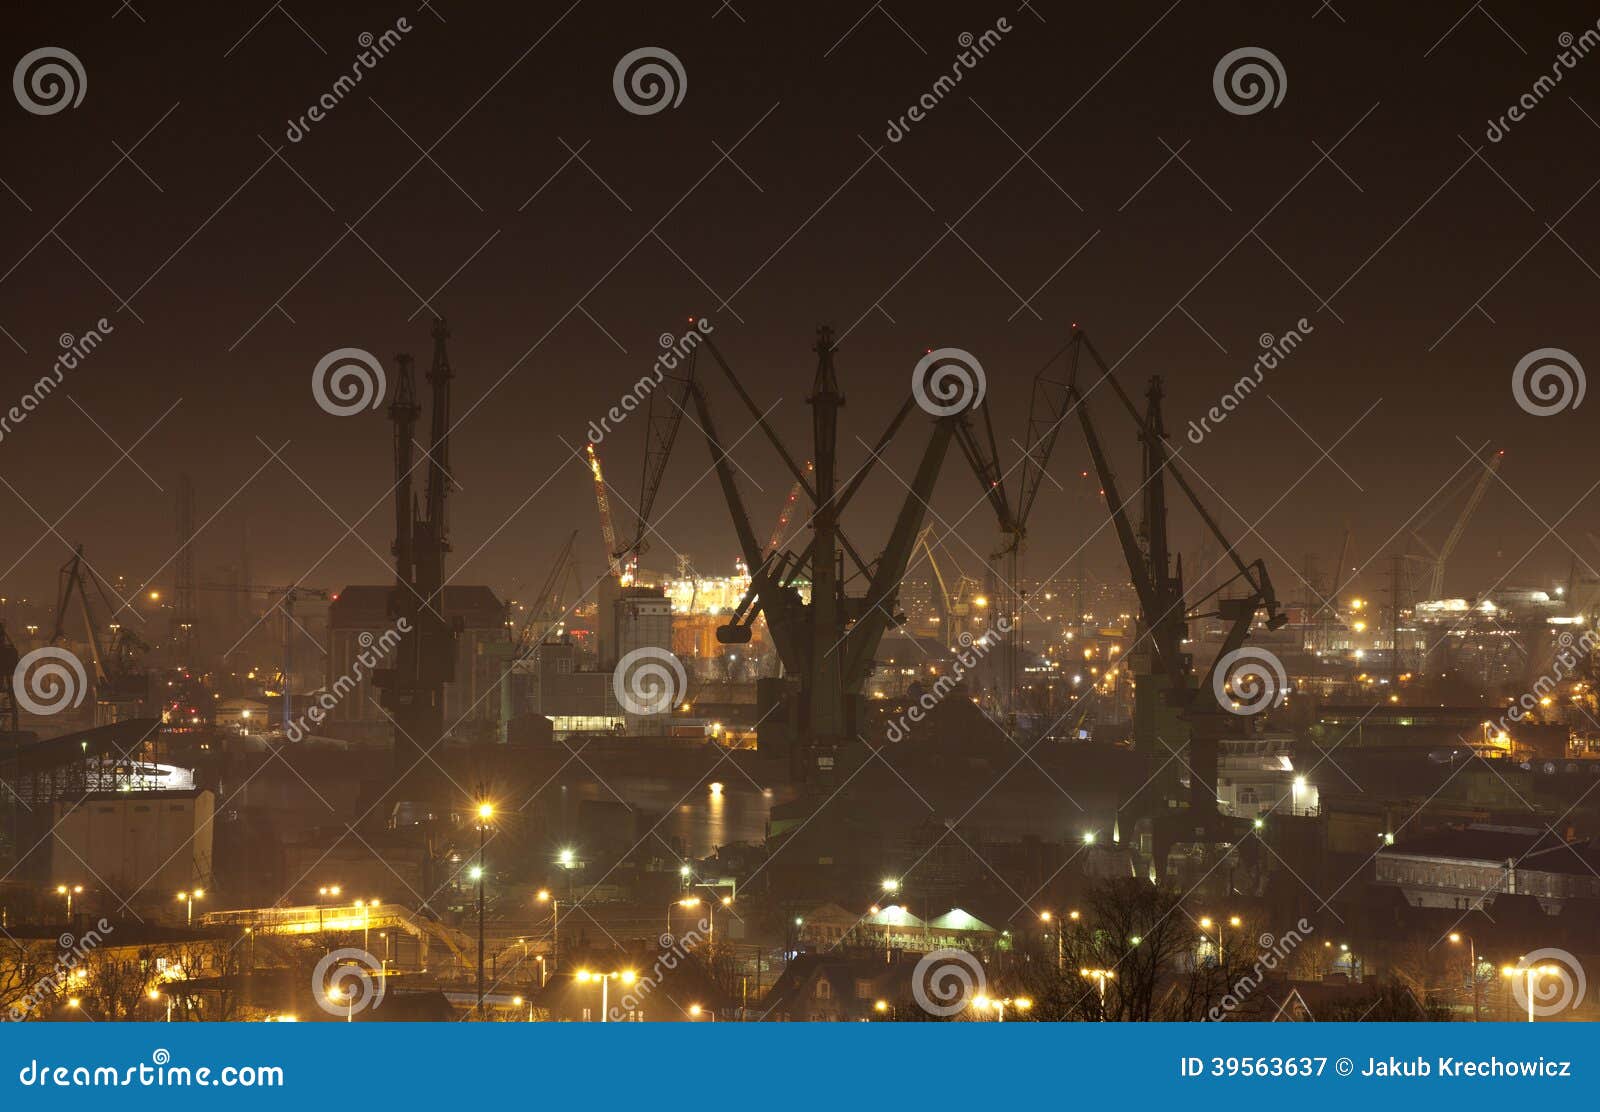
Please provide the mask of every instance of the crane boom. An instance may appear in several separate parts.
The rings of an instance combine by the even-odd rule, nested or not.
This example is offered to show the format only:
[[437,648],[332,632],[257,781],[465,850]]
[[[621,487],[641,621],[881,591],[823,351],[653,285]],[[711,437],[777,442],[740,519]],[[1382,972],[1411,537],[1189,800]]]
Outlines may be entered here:
[[1468,497],[1451,531],[1438,548],[1430,580],[1430,599],[1436,599],[1442,596],[1446,563],[1463,536],[1469,520],[1481,502],[1491,481],[1500,467],[1505,451],[1500,449],[1484,465],[1483,471]]
[[585,449],[588,464],[592,474],[605,554],[605,563],[610,575],[619,575],[618,549],[607,489],[600,460],[593,444],[588,444]]

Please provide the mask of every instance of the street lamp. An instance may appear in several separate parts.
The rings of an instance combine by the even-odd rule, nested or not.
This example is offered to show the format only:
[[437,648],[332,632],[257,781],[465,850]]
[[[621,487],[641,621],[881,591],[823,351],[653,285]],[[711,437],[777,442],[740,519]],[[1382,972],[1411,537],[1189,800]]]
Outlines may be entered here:
[[550,891],[546,889],[540,889],[536,896],[537,902],[550,902],[552,906],[552,944],[551,963],[552,967],[558,967],[559,963],[559,899],[553,897]]
[[[669,936],[673,936],[672,925],[672,907],[694,908],[699,907],[703,901],[699,898],[690,896],[674,901],[667,906],[666,932]],[[714,939],[714,906],[708,902],[708,935]]]
[[997,1022],[1004,1022],[1005,1012],[1006,1007],[1010,1006],[1021,1012],[1030,1011],[1033,1003],[1031,999],[1026,997],[1010,998],[994,998],[980,995],[973,1000],[974,1004],[981,1009],[991,1009],[997,1012]]
[[69,923],[72,918],[72,912],[73,896],[83,893],[83,885],[74,885],[70,886],[63,884],[57,886],[56,893],[66,898],[66,913]]
[[716,1018],[715,1010],[709,1009],[705,1009],[699,1004],[691,1004],[688,1009],[690,1016],[698,1019],[702,1014],[708,1016],[708,1021],[715,1022]]
[[[170,1023],[172,1020],[173,1006],[173,999],[170,994],[166,994],[166,1022]],[[162,1000],[164,994],[152,987],[147,993],[147,998],[153,1002],[158,1003]]]
[[[1063,929],[1058,925],[1056,932],[1057,969],[1059,973],[1063,966],[1064,960],[1064,948]],[[1040,914],[1041,923],[1050,924],[1054,919],[1054,914],[1047,910]],[[1073,919],[1077,919],[1077,912],[1072,912]]]
[[1535,1022],[1536,989],[1538,976],[1559,976],[1563,970],[1557,965],[1545,965],[1541,966],[1529,966],[1523,970],[1513,966],[1502,967],[1502,975],[1513,979],[1520,975],[1526,975],[1527,984],[1526,989],[1528,1022]]
[[1448,941],[1454,945],[1459,945],[1464,939],[1469,946],[1469,955],[1473,997],[1473,1010],[1474,1022],[1480,1022],[1480,1004],[1478,966],[1475,943],[1472,936],[1458,932],[1451,932],[1448,936]]
[[1115,977],[1115,970],[1099,968],[1080,968],[1080,977],[1095,980],[1097,984],[1101,1008],[1101,1020],[1105,1021],[1105,1008],[1107,983]]
[[192,926],[193,918],[193,901],[203,898],[205,894],[201,888],[188,891],[179,892],[176,897],[177,901],[185,903],[187,910],[187,925]]
[[347,1023],[353,1022],[353,1007],[356,993],[354,988],[344,989],[334,984],[327,991],[328,999],[334,1003],[345,1002],[347,1007]]
[[483,801],[477,805],[477,828],[479,835],[478,859],[473,871],[477,886],[477,918],[478,922],[477,957],[477,1017],[480,1022],[484,1020],[484,1006],[485,912],[485,890],[484,885],[486,834],[495,813],[494,807],[491,802]]
[[370,932],[370,910],[377,905],[378,901],[356,900],[355,907],[362,912],[363,922],[363,950],[370,952],[369,940]]
[[601,973],[580,968],[575,977],[579,983],[600,982],[602,994],[602,1013],[600,1022],[607,1022],[609,1013],[608,994],[609,981],[614,978],[619,980],[623,985],[631,985],[636,981],[637,975],[633,970],[616,971]]
[[[527,1022],[533,1022],[533,1005],[530,999],[527,1003]],[[524,998],[520,995],[515,995],[512,1001],[513,1005],[520,1007],[525,1003]]]

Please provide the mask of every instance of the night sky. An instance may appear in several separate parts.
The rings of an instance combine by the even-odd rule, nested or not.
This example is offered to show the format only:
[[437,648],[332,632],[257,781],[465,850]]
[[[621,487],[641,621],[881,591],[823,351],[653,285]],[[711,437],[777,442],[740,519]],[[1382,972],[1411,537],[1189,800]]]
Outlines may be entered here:
[[[456,373],[452,574],[508,592],[539,582],[568,530],[579,527],[586,570],[598,574],[601,549],[588,473],[569,449],[656,357],[658,335],[706,314],[718,344],[803,459],[816,325],[842,332],[843,469],[854,469],[907,392],[911,368],[927,347],[960,346],[981,359],[1006,464],[1016,461],[1033,375],[1079,321],[1131,391],[1166,375],[1169,428],[1244,555],[1266,557],[1285,596],[1307,551],[1329,567],[1348,522],[1365,589],[1378,593],[1404,522],[1484,444],[1508,454],[1446,581],[1450,592],[1565,580],[1573,551],[1600,567],[1590,448],[1596,402],[1541,418],[1513,401],[1512,370],[1528,351],[1551,346],[1600,367],[1600,49],[1574,66],[1498,143],[1484,132],[1557,63],[1558,34],[1595,28],[1589,5],[1296,3],[936,4],[610,3],[247,5],[96,1],[7,11],[5,66],[43,45],[75,53],[88,77],[82,104],[45,116],[1,104],[0,321],[6,407],[52,366],[60,335],[112,323],[106,342],[0,444],[0,589],[48,594],[69,542],[82,542],[101,572],[170,583],[176,476],[188,470],[196,483],[199,577],[237,560],[241,520],[249,519],[256,581],[334,586],[387,580],[391,429],[382,409],[336,418],[314,404],[311,370],[333,348],[365,349],[428,360],[430,306],[450,319]],[[688,427],[657,506],[671,507],[647,563],[670,568],[675,548],[709,574],[730,571],[736,546],[701,444]],[[611,87],[617,61],[640,46],[672,51],[688,78],[681,104],[647,116],[624,111]],[[1281,103],[1246,116],[1224,110],[1212,88],[1218,60],[1247,45],[1271,51],[1287,75]],[[1252,367],[1261,333],[1282,334],[1303,317],[1313,326],[1302,347],[1198,447],[1182,432]],[[1047,482],[1032,524],[1028,572],[1054,569],[1104,514]],[[992,516],[954,451],[934,502],[970,572],[993,544]],[[884,134],[956,61],[961,33],[980,34],[1004,18],[1011,29],[900,142]],[[378,35],[404,17],[412,29],[297,143],[285,131],[356,62],[362,32]],[[736,448],[758,534],[765,536],[790,482],[757,432]],[[637,417],[602,443],[621,533],[629,533],[645,425]],[[854,539],[875,554],[904,487],[881,472],[857,502]],[[1091,400],[1131,490],[1138,474],[1131,427],[1102,391]],[[908,479],[930,424],[918,415],[888,457]],[[1076,422],[1066,428],[1053,472],[1064,481],[1088,463]],[[719,377],[712,401],[729,440],[750,426]],[[1119,566],[1104,530],[1090,558],[1108,576]],[[1175,512],[1174,529],[1192,552],[1194,518]],[[1453,512],[1423,528],[1437,543]]]

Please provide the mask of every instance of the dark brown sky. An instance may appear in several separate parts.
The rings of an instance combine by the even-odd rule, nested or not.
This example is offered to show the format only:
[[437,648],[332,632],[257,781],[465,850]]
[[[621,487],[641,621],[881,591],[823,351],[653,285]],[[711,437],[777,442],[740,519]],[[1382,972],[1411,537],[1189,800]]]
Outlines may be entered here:
[[[1189,456],[1232,533],[1267,514],[1242,550],[1267,557],[1285,594],[1305,551],[1329,561],[1348,520],[1360,559],[1399,547],[1393,533],[1485,441],[1509,454],[1447,584],[1457,592],[1566,575],[1573,548],[1600,565],[1590,446],[1597,401],[1549,418],[1526,415],[1511,399],[1511,368],[1531,349],[1556,346],[1600,367],[1600,56],[1584,59],[1498,144],[1484,130],[1556,62],[1559,35],[1595,25],[1589,6],[1355,3],[1034,4],[839,3],[503,4],[370,4],[250,6],[98,1],[8,13],[6,67],[37,46],[65,46],[81,59],[89,81],[80,107],[37,117],[5,99],[0,229],[0,358],[8,407],[51,364],[61,332],[80,334],[104,315],[116,331],[0,449],[0,587],[12,594],[49,591],[67,541],[82,541],[103,571],[144,579],[172,556],[172,493],[180,470],[195,476],[201,533],[200,572],[235,559],[241,516],[250,517],[258,581],[382,581],[388,545],[389,427],[381,412],[337,419],[314,406],[311,367],[339,346],[428,355],[425,298],[452,320],[457,373],[454,530],[461,581],[538,581],[567,530],[580,526],[591,567],[601,551],[587,476],[565,449],[651,365],[658,335],[694,313],[712,316],[719,343],[802,455],[813,329],[826,320],[842,332],[850,468],[905,395],[911,366],[926,347],[961,346],[981,358],[1001,435],[1022,437],[1031,376],[1080,320],[1132,389],[1166,374],[1175,435],[1249,368],[1259,337],[1307,318],[1315,330],[1286,366]],[[708,479],[663,518],[655,560],[682,549],[707,571],[730,566],[735,545]],[[683,104],[648,117],[622,111],[610,84],[617,59],[641,45],[672,50],[688,73]],[[1211,90],[1214,65],[1241,45],[1270,49],[1288,74],[1283,103],[1252,116],[1226,113]],[[284,129],[355,62],[361,32],[379,33],[403,15],[414,28],[303,141],[289,144]],[[1013,29],[926,119],[893,144],[884,129],[952,66],[961,32],[980,33],[1004,16]],[[1099,521],[1047,486],[1034,519],[1031,571],[1049,570]],[[972,478],[954,456],[935,507],[981,553],[991,533]],[[736,450],[762,533],[788,486],[771,451],[752,437]],[[901,485],[884,475],[863,495],[856,533],[875,552]],[[642,421],[602,445],[621,498],[635,499]],[[705,470],[704,447],[688,438],[659,505],[676,503]],[[1058,474],[1075,473],[1086,459],[1075,426],[1062,442]],[[915,421],[891,460],[907,476],[926,426]],[[717,405],[730,439],[748,427],[724,392]],[[1135,473],[1126,424],[1116,423],[1124,475]],[[110,439],[127,446],[176,404],[124,461]],[[1116,555],[1103,536],[1093,560],[1109,573]]]

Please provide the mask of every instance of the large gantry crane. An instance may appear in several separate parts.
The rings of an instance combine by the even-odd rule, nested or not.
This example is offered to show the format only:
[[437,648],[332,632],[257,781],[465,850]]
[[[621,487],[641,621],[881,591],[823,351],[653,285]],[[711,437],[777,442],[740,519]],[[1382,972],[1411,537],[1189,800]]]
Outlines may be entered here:
[[[882,551],[876,560],[866,561],[845,532],[842,516],[892,439],[917,407],[909,396],[871,450],[871,458],[846,482],[841,483],[838,460],[839,413],[845,402],[835,366],[836,345],[831,328],[820,327],[814,349],[817,359],[810,396],[813,450],[808,464],[788,449],[717,346],[707,337],[698,339],[786,468],[805,503],[811,536],[802,549],[771,547],[755,530],[704,385],[695,375],[698,352],[692,350],[661,392],[672,410],[652,410],[651,451],[646,463],[642,507],[652,504],[678,424],[690,407],[708,449],[752,585],[716,636],[724,644],[748,644],[755,617],[763,615],[785,674],[758,681],[762,747],[788,752],[792,776],[816,791],[833,779],[840,751],[862,728],[862,692],[884,633],[901,620],[897,606],[900,584],[914,551],[929,498],[962,415],[938,416]],[[635,550],[650,528],[643,514],[634,543],[623,551]],[[851,593],[846,587],[857,578],[867,584],[864,593]]]
[[407,624],[390,659],[393,666],[375,671],[374,680],[382,693],[382,704],[394,723],[393,758],[400,799],[424,803],[437,802],[441,790],[423,757],[438,744],[444,733],[444,686],[454,681],[460,621],[444,616],[445,556],[449,551],[447,505],[452,478],[449,456],[450,402],[453,373],[446,346],[450,333],[444,320],[436,318],[432,326],[433,356],[427,380],[431,388],[431,436],[427,456],[425,500],[420,511],[413,496],[413,448],[419,414],[412,357],[397,355],[397,390],[388,410],[394,429],[395,585],[389,596],[389,617]]
[[[1067,379],[1049,379],[1047,368],[1036,382],[1035,398],[1054,399],[1055,412],[1040,435],[1053,438],[1063,422],[1076,413],[1103,490],[1105,501],[1140,607],[1136,641],[1127,658],[1136,678],[1134,744],[1150,765],[1150,778],[1142,796],[1125,807],[1136,818],[1151,819],[1152,857],[1160,870],[1171,847],[1179,842],[1218,843],[1223,833],[1216,792],[1219,743],[1224,736],[1251,729],[1251,719],[1224,705],[1218,693],[1226,690],[1227,670],[1261,614],[1266,628],[1276,630],[1285,624],[1267,568],[1261,559],[1247,564],[1194,491],[1172,451],[1162,416],[1163,387],[1160,377],[1151,379],[1142,412],[1081,329],[1075,326],[1067,352]],[[1167,479],[1176,484],[1222,550],[1234,573],[1193,603],[1186,601],[1181,557],[1174,558],[1167,534]],[[1144,467],[1140,488],[1124,499],[1087,400],[1104,383],[1137,425]],[[1225,631],[1213,664],[1198,681],[1185,646],[1189,621],[1219,619]],[[1100,372],[1099,381],[1080,389],[1079,366],[1086,353]],[[1178,808],[1178,778],[1186,766],[1189,774],[1187,809]],[[1142,502],[1142,522],[1136,531],[1127,510],[1135,496]],[[1242,593],[1223,597],[1237,583]],[[1037,444],[1029,444],[1029,455],[1037,455]]]

